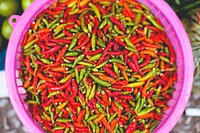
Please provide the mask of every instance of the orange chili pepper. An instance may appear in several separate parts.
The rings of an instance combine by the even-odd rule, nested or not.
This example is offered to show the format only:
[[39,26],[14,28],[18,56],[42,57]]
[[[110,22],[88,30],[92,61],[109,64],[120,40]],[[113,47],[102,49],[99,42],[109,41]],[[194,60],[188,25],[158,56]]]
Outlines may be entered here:
[[104,117],[105,119],[105,114],[99,114],[97,118],[95,118],[93,122],[96,124],[102,120]]
[[126,70],[127,68],[127,66],[125,66],[119,63],[116,63],[119,68],[123,70]]
[[31,34],[31,36],[30,34],[27,40],[27,44],[28,43],[34,40],[35,38],[35,34]]
[[141,37],[139,38],[138,38],[132,41],[133,44],[136,44],[146,39],[146,37]]
[[67,67],[65,66],[60,66],[56,67],[52,67],[51,69],[52,71],[61,72],[67,72]]
[[145,86],[142,88],[142,97],[145,97],[147,92],[148,87],[151,80],[151,78],[149,78],[146,82]]
[[123,70],[121,71],[124,78],[128,81],[128,76],[125,70]]
[[36,21],[36,22],[34,26],[34,30],[37,30],[39,26],[39,25],[41,22],[42,17],[40,18]]
[[100,79],[106,81],[110,81],[113,85],[116,81],[114,79],[106,75],[100,75],[99,77]]
[[155,58],[159,58],[158,57],[156,53],[153,52],[155,51],[148,50],[144,50],[139,53],[141,54],[147,54]]
[[102,122],[105,127],[110,133],[114,133],[111,127],[108,123],[105,117],[103,117],[102,120]]
[[151,111],[150,113],[140,116],[135,116],[136,119],[145,119],[149,118],[153,116],[153,113]]
[[110,124],[110,125],[112,129],[113,131],[118,122],[116,119],[113,119]]
[[24,84],[23,87],[26,89],[27,88],[31,85],[31,81],[28,79],[27,79]]

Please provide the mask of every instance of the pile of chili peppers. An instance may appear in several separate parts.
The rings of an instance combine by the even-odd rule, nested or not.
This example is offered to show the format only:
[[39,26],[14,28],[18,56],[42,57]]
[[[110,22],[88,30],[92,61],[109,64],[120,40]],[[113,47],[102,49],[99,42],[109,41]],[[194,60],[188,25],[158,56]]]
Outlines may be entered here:
[[148,8],[134,0],[61,0],[63,1],[54,2],[51,6],[40,13],[31,24],[29,29],[25,34],[22,41],[22,46],[23,52],[20,58],[21,62],[20,77],[27,92],[26,102],[28,103],[28,109],[31,113],[33,118],[46,132],[61,133],[81,133],[85,132],[102,133],[106,132],[115,133],[140,133],[147,133],[151,132],[156,128],[163,116],[163,112],[168,109],[167,102],[172,98],[172,94],[175,89],[174,84],[177,79],[177,75],[175,61],[175,53],[170,43],[160,22],[155,16],[151,14]]

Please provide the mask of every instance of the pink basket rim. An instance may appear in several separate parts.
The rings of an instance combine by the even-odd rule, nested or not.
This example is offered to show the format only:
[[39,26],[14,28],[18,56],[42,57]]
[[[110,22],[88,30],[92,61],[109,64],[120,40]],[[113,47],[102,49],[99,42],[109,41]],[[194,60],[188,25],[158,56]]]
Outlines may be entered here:
[[[18,88],[17,87],[15,83],[15,65],[16,61],[15,59],[16,57],[17,45],[20,41],[21,36],[24,32],[26,25],[35,15],[34,13],[39,11],[39,9],[40,9],[49,2],[53,2],[55,0],[35,0],[31,6],[22,14],[21,18],[25,18],[27,19],[22,19],[18,18],[18,19],[10,39],[7,51],[5,68],[6,68],[7,87],[9,92],[10,99],[14,109],[16,112],[19,118],[26,127],[32,132],[42,133],[43,132],[39,126],[37,126],[28,113],[25,108],[16,88]],[[182,46],[182,49],[184,61],[184,77],[182,87],[183,88],[181,92],[180,96],[176,104],[174,109],[168,118],[155,132],[158,133],[162,132],[166,133],[170,131],[174,126],[177,122],[181,116],[184,110],[189,99],[190,93],[191,93],[193,78],[193,70],[194,70],[192,50],[191,49],[190,43],[187,35],[182,25],[182,24],[174,12],[168,5],[165,1],[161,0],[147,0],[154,4],[165,16],[166,17],[171,19],[167,20],[170,22],[174,29],[177,35]]]

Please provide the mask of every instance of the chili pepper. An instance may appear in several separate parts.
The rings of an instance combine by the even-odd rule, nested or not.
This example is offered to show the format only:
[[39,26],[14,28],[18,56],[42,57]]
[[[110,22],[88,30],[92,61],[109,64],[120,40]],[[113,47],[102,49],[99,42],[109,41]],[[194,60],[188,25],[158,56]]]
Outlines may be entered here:
[[110,69],[106,67],[103,67],[103,70],[109,75],[115,78],[117,78],[117,74]]
[[105,114],[101,114],[97,115],[94,116],[96,116],[93,122],[96,124],[102,120],[105,116]]
[[110,105],[110,101],[109,103],[108,98],[105,92],[103,91],[101,91],[102,97],[103,100],[106,105]]
[[115,24],[122,32],[126,33],[126,29],[124,27],[121,23],[121,22],[114,18],[115,17],[110,17],[111,22]]
[[138,115],[141,116],[145,115],[154,110],[156,108],[154,107],[146,107],[146,108],[140,111]]
[[166,91],[173,83],[173,77],[171,77],[173,76],[169,77],[169,79],[166,85],[166,86],[161,89],[161,92]]
[[83,118],[85,115],[85,110],[84,109],[79,113],[77,121],[79,123],[83,123],[81,122]]
[[88,98],[90,101],[93,97],[94,99],[96,89],[96,85],[94,84],[91,91],[89,96],[88,97]]
[[95,55],[101,52],[102,52],[102,48],[100,48],[94,51],[89,52],[85,52],[84,55]]
[[68,50],[71,50],[76,44],[78,39],[77,38],[73,38],[75,39],[72,39],[72,41],[70,45],[69,46]]
[[101,19],[101,15],[99,10],[96,5],[95,5],[92,3],[87,4],[89,5],[97,16],[100,21]]
[[146,15],[146,17],[154,26],[162,31],[164,31],[164,28],[156,22],[153,18],[151,14],[150,15]]
[[136,130],[136,126],[137,126],[136,122],[133,122],[129,124],[125,132],[126,133],[131,133],[135,131]]
[[111,127],[108,123],[105,117],[103,117],[101,121],[102,121],[102,122],[106,128],[110,133],[113,133],[113,131]]

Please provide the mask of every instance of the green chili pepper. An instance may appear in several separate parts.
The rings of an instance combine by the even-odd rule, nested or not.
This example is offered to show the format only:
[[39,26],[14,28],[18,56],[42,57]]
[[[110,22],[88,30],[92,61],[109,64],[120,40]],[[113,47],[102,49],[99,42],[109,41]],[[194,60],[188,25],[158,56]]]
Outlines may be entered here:
[[135,49],[135,47],[132,43],[128,38],[125,38],[125,41],[128,46],[134,49]]
[[47,27],[48,28],[55,29],[51,27],[59,20],[57,19],[55,19],[49,23]]
[[38,102],[34,100],[27,100],[26,102],[30,104],[38,104]]
[[113,63],[113,67],[114,71],[118,76],[119,77],[120,76],[119,71],[119,69],[116,63]]
[[152,69],[152,70],[143,77],[137,80],[140,81],[144,81],[151,77],[153,77],[155,74],[155,68]]
[[162,26],[157,23],[153,17],[153,15],[151,13],[150,15],[146,15],[146,18],[157,28],[163,31],[165,30]]
[[[69,46],[68,50],[70,50],[76,45],[78,38],[73,38],[71,44]],[[75,51],[74,50],[74,52],[75,52]]]
[[155,124],[151,125],[150,129],[150,133],[151,132],[157,127],[158,123],[156,120]]
[[123,110],[123,107],[119,104],[121,103],[119,103],[115,101],[114,100],[115,105],[121,110]]
[[140,105],[137,111],[140,112],[140,111],[144,106],[146,102],[145,98],[142,98],[140,104]]
[[109,60],[109,62],[116,63],[116,62],[121,64],[126,65],[124,62],[119,59],[115,58],[113,58]]
[[87,67],[93,67],[94,65],[90,63],[81,61],[76,63],[82,65],[83,65]]
[[60,33],[60,34],[56,36],[56,40],[57,39],[64,37],[66,35],[64,33]]
[[108,121],[109,124],[117,115],[117,113],[113,113],[115,114],[111,115],[110,119]]
[[90,61],[95,61],[99,60],[102,55],[102,54],[99,53],[99,54],[94,55],[89,58]]
[[102,108],[100,104],[96,103],[96,108],[100,113],[105,114],[106,114],[106,113],[103,108]]
[[160,59],[164,61],[165,62],[170,63],[169,59],[166,58],[162,56],[160,56]]
[[91,38],[92,50],[95,51],[96,47],[96,34],[93,34]]
[[45,24],[47,28],[49,24],[48,25],[48,20],[44,18],[42,18],[42,20]]
[[96,126],[96,132],[94,133],[100,133],[100,128],[97,124]]
[[80,74],[79,80],[82,81],[83,78],[85,73],[86,73],[86,70],[85,69],[81,69]]
[[138,115],[140,116],[145,115],[154,110],[156,108],[154,107],[146,107],[146,108],[140,111]]
[[138,24],[142,16],[141,13],[137,13],[135,20],[135,24]]
[[92,129],[92,132],[95,133],[96,129],[96,124],[95,126],[94,122],[90,121],[87,123],[89,123]]
[[59,81],[59,83],[63,83],[67,82],[70,78],[70,77],[74,77],[74,75],[76,74],[72,73],[68,75],[64,78]]
[[105,81],[101,80],[95,76],[93,76],[93,75],[89,73],[89,74],[94,81],[98,84],[106,87],[110,87],[112,85],[110,83]]
[[149,69],[155,67],[156,63],[152,63],[148,64],[145,66],[140,69],[142,70]]
[[99,27],[99,29],[102,29],[107,25],[108,21],[107,19],[104,19],[104,22],[103,20]]
[[87,122],[94,120],[97,116],[98,118],[98,114],[93,114],[95,115],[91,115],[87,120]]
[[75,68],[75,74],[76,82],[79,83],[80,82],[78,69]]
[[95,84],[94,84],[91,91],[89,96],[88,99],[90,100],[95,96],[96,86]]
[[86,106],[86,111],[84,119],[87,120],[88,119],[90,115],[90,111],[88,106]]
[[81,24],[82,30],[86,33],[88,33],[89,32],[85,23],[84,17],[83,16],[81,20]]
[[100,21],[101,21],[101,15],[99,9],[96,7],[97,6],[92,3],[89,3],[89,5],[97,16]]
[[64,123],[73,121],[70,119],[56,119],[56,122],[63,122]]
[[73,67],[75,66],[77,62],[82,61],[85,56],[86,55],[79,55],[75,61],[74,60]]
[[26,44],[25,45],[23,48],[24,50],[28,48],[34,44],[34,42],[35,44],[38,39],[36,39]]
[[109,61],[105,61],[103,62],[94,68],[98,69],[104,67],[107,63]]
[[104,48],[106,47],[105,42],[99,37],[98,36],[98,41],[100,46]]

